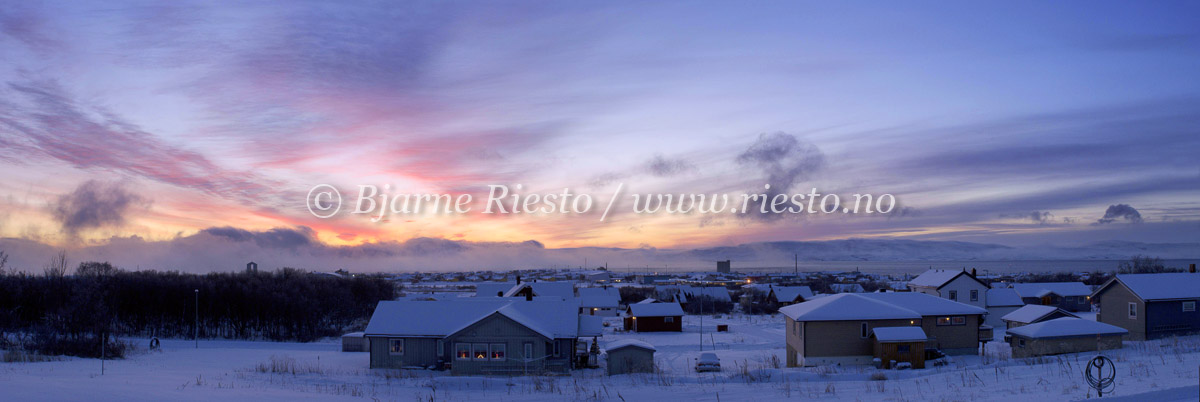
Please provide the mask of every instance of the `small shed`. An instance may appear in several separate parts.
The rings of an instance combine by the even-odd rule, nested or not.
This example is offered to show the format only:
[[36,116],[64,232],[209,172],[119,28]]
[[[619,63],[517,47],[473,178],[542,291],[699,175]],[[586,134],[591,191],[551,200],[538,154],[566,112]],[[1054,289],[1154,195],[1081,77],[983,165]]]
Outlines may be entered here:
[[1065,317],[1022,326],[1008,331],[1010,338],[1009,342],[1012,348],[1012,356],[1018,358],[1102,350],[1122,348],[1122,338],[1129,333],[1126,329],[1104,323],[1073,317]]
[[679,303],[665,303],[634,304],[629,306],[624,321],[624,330],[639,332],[682,332],[682,317],[684,313]]
[[871,336],[873,340],[874,356],[881,360],[884,368],[893,368],[891,364],[892,360],[898,363],[906,362],[910,363],[912,368],[917,369],[925,368],[925,345],[927,337],[921,327],[912,326],[910,327],[878,327],[873,329]]
[[353,332],[342,335],[342,352],[369,352],[369,343],[363,332]]
[[613,375],[636,373],[652,373],[654,369],[654,354],[657,350],[648,343],[639,340],[627,339],[609,343],[606,347],[608,374]]

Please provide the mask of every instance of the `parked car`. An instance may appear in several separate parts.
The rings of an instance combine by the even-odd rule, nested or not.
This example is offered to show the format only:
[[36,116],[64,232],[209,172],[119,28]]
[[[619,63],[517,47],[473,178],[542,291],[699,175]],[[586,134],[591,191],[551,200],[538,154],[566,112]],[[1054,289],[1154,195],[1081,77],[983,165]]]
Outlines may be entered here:
[[715,353],[702,353],[697,360],[695,367],[695,372],[717,372],[721,371],[720,361]]

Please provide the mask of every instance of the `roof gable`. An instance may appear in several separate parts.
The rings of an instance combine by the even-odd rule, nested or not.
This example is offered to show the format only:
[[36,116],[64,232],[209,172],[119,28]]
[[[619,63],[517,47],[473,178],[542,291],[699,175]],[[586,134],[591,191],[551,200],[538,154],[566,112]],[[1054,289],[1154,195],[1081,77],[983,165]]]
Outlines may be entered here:
[[918,319],[922,316],[914,311],[869,298],[857,293],[844,293],[822,297],[781,308],[780,312],[797,321],[831,321],[854,320],[909,319]]
[[953,270],[940,270],[930,269],[920,275],[909,282],[909,285],[919,287],[927,287],[940,288],[952,282],[961,276],[965,276],[971,280],[980,284],[986,288],[990,288],[990,285],[969,274],[964,270],[957,271]]

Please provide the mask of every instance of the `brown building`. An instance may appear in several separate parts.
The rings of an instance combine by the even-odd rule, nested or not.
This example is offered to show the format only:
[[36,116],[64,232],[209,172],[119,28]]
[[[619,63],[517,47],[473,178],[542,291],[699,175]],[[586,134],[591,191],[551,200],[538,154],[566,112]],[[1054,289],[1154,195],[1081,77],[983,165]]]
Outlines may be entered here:
[[1196,310],[1200,298],[1200,273],[1162,273],[1157,274],[1140,274],[1118,275],[1095,291],[1090,298],[1099,305],[1097,321],[1127,329],[1129,340],[1142,340],[1200,333],[1200,311]]
[[893,293],[841,294],[822,297],[779,309],[785,316],[786,325],[787,363],[789,367],[835,364],[869,364],[876,353],[871,336],[873,329],[887,327],[919,327],[927,337],[923,346],[926,349],[937,349],[947,354],[972,354],[978,351],[984,309],[921,293]]
[[892,363],[909,363],[913,369],[920,369],[925,367],[925,343],[928,338],[921,327],[909,326],[907,327],[881,327],[873,329],[872,336],[874,343],[874,357],[880,359],[882,368],[895,368]]
[[1122,344],[1122,337],[1128,334],[1127,330],[1115,326],[1080,318],[1066,317],[1026,325],[1008,331],[1013,357],[1018,358],[1121,348]]
[[644,332],[682,332],[682,317],[684,313],[679,303],[669,302],[671,303],[657,303],[635,304],[629,305],[624,320],[624,327],[625,331]]

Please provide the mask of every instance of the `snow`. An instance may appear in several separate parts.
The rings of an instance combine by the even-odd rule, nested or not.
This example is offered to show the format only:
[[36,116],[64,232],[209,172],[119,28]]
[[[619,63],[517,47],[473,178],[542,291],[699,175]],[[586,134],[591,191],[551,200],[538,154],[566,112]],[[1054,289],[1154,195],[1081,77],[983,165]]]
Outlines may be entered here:
[[653,317],[676,316],[680,316],[685,315],[679,303],[649,303],[647,304],[635,304],[629,306],[630,316],[639,317]]
[[812,298],[813,294],[812,290],[807,286],[774,286],[770,289],[776,294],[776,300],[782,302],[790,302],[796,300],[797,296],[802,297],[804,301]]
[[653,351],[657,350],[654,346],[646,342],[634,339],[624,339],[608,343],[605,347],[605,351],[612,351],[627,347],[637,347]]
[[[564,281],[557,281],[553,282],[524,282],[520,284],[522,287],[526,285],[531,286],[536,296],[551,296],[560,297],[564,299],[570,299],[575,297],[574,282]],[[514,281],[509,283],[480,283],[476,284],[476,296],[494,297],[498,294],[504,295],[508,295],[520,289]]]
[[780,312],[797,321],[869,320],[888,319],[920,319],[922,315],[914,311],[869,298],[863,294],[851,293],[844,293],[824,297],[780,308]]
[[[107,361],[105,374],[100,376],[100,360],[75,358],[39,363],[0,363],[0,400],[186,401],[239,400],[287,401],[314,400],[565,401],[757,401],[799,399],[879,401],[1072,401],[1095,397],[1082,379],[1082,367],[1096,352],[1024,359],[1011,358],[1006,343],[990,342],[987,356],[954,356],[949,366],[898,371],[861,366],[783,367],[785,334],[782,316],[737,316],[723,318],[703,317],[703,333],[697,316],[684,316],[682,333],[626,333],[607,328],[602,342],[634,340],[654,345],[658,373],[606,376],[604,368],[573,371],[569,376],[490,377],[454,376],[433,370],[369,370],[369,353],[342,353],[337,342],[297,343],[202,340],[196,350],[191,340],[164,340],[161,351],[145,351],[146,340],[133,340],[143,347],[126,359]],[[1116,389],[1097,401],[1196,401],[1196,362],[1200,360],[1200,337],[1188,336],[1170,340],[1126,342],[1124,348],[1102,352],[1117,364]],[[715,353],[722,361],[722,372],[694,373],[694,363],[701,353]],[[279,361],[296,370],[273,372],[257,368]],[[713,332],[716,325],[729,325],[730,332]],[[871,376],[884,376],[886,380],[872,380]]]
[[965,271],[953,270],[937,270],[931,269],[923,273],[910,281],[909,280],[909,285],[916,286],[938,288],[952,280],[959,275],[965,273]]
[[1042,297],[1052,293],[1061,296],[1090,296],[1091,290],[1087,286],[1079,282],[1055,282],[1051,283],[1019,283],[1013,284],[1013,289],[1022,297]]
[[[1012,321],[1022,323],[1031,323],[1048,315],[1056,311],[1061,310],[1057,307],[1040,305],[1026,305],[1002,317],[1003,321]],[[1075,317],[1075,315],[1065,311],[1061,312]]]
[[1128,330],[1108,324],[1072,317],[1065,317],[1052,320],[1031,324],[1007,330],[1008,334],[1017,335],[1029,338],[1045,338],[1105,335],[1127,334]]
[[928,339],[921,327],[914,326],[910,327],[882,327],[874,328],[872,331],[876,339],[881,342],[907,342],[924,341]]
[[1019,294],[1014,289],[1008,288],[995,288],[987,290],[986,295],[987,307],[1004,307],[1023,306],[1024,303]]
[[985,314],[986,310],[980,307],[970,305],[922,293],[910,292],[888,292],[886,293],[868,293],[859,295],[876,300],[915,311],[923,315],[956,315]]
[[1115,279],[1123,283],[1144,300],[1189,299],[1200,298],[1200,274],[1190,273],[1162,273],[1158,274],[1138,274],[1118,275]]
[[493,314],[500,314],[510,318],[549,338],[570,338],[579,335],[581,318],[578,314],[578,303],[574,301],[527,301],[520,299],[492,298],[464,298],[464,300],[420,301],[384,301],[379,303],[365,331],[369,335],[384,335],[414,337],[444,337],[457,332]]

